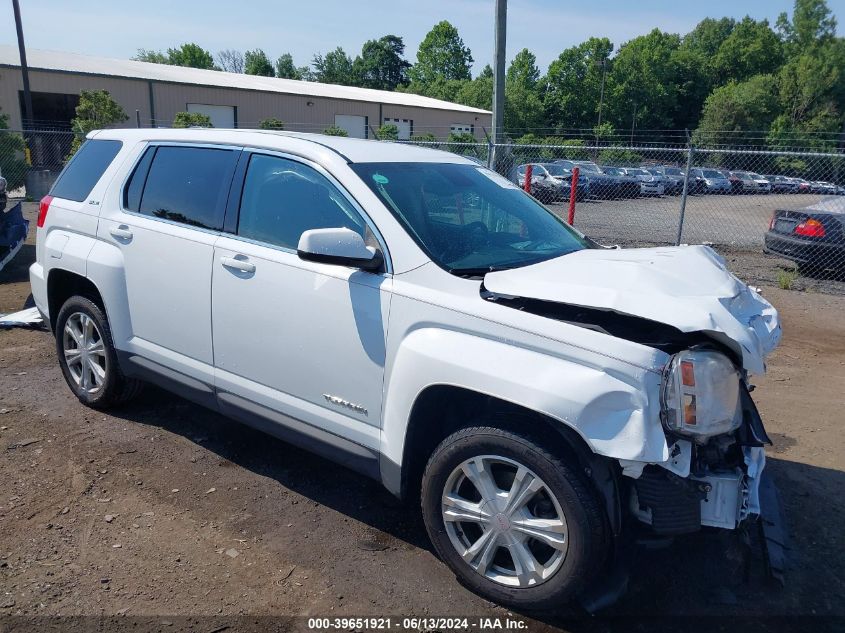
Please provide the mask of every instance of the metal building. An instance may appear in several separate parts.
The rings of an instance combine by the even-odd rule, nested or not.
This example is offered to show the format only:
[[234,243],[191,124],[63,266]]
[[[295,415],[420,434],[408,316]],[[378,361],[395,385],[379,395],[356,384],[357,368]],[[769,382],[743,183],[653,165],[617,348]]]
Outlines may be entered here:
[[[69,129],[81,90],[106,89],[130,116],[125,126],[169,126],[178,111],[193,111],[209,114],[215,127],[257,127],[261,120],[272,117],[285,121],[285,130],[319,132],[332,125],[344,128],[351,137],[369,138],[382,123],[395,123],[399,129],[401,140],[427,131],[444,140],[451,132],[469,132],[482,141],[491,124],[491,112],[418,95],[312,82],[256,76],[58,52],[28,49],[27,54],[33,103],[33,120],[25,127],[41,129]],[[22,80],[17,48],[0,45],[0,113],[8,114],[10,129],[24,128],[23,113]]]

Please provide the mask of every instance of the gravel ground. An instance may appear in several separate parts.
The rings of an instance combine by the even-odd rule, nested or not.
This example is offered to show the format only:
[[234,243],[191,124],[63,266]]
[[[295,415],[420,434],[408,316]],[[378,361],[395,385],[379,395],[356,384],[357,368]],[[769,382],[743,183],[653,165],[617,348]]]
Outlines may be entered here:
[[[375,482],[152,387],[128,407],[107,414],[86,409],[71,396],[57,367],[53,338],[44,331],[0,330],[0,569],[0,630],[37,630],[57,621],[67,628],[75,621],[80,630],[141,630],[152,621],[152,630],[243,631],[246,615],[258,630],[270,630],[275,620],[255,620],[261,616],[507,616],[508,612],[466,591],[433,555],[415,509],[400,505]],[[583,620],[576,611],[545,615],[513,614],[531,630],[606,630],[605,623],[621,623],[626,630],[650,630],[658,622],[672,622],[673,630],[741,625],[743,629],[841,630],[845,619],[845,549],[843,541],[845,482],[841,407],[845,384],[844,298],[818,292],[789,292],[766,286],[764,292],[782,312],[785,342],[770,359],[770,372],[758,380],[755,396],[774,442],[767,465],[781,491],[792,544],[785,588],[766,580],[760,555],[735,534],[713,531],[682,539],[663,549],[638,548],[629,593],[604,615],[620,619]],[[0,314],[20,308],[30,292],[25,271],[35,252],[29,245],[0,276]],[[104,629],[102,621],[28,620],[27,616],[115,616]]]

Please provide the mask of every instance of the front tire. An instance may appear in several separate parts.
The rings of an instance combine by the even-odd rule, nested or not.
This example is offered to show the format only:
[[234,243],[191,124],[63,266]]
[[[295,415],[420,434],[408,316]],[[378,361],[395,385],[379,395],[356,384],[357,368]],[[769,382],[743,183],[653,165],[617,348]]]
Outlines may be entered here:
[[607,520],[598,497],[577,465],[525,436],[493,427],[473,427],[458,431],[445,439],[432,454],[423,476],[421,502],[425,526],[437,553],[468,588],[490,600],[519,609],[542,610],[562,607],[601,570],[609,549]]
[[64,303],[57,317],[55,334],[59,363],[66,381],[74,395],[85,405],[98,409],[104,409],[127,402],[140,392],[142,385],[139,381],[126,378],[120,369],[108,321],[101,308],[85,296],[73,296]]

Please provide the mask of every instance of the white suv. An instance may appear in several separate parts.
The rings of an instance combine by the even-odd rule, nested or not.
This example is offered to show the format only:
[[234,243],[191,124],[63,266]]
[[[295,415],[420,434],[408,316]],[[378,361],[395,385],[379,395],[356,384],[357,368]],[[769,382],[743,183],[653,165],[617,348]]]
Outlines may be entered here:
[[635,525],[665,536],[693,532],[706,525],[732,530],[760,510],[758,493],[767,436],[749,393],[749,373],[764,372],[764,358],[779,341],[780,328],[774,308],[727,271],[723,261],[708,247],[605,249],[571,228],[508,180],[457,155],[399,144],[290,133],[226,130],[111,130],[92,133],[41,203],[31,281],[35,302],[55,333],[59,363],[72,392],[86,405],[103,408],[125,402],[147,380],[374,477],[398,496],[419,500],[427,530],[438,553],[465,584],[494,601],[522,608],[551,608],[609,577]]

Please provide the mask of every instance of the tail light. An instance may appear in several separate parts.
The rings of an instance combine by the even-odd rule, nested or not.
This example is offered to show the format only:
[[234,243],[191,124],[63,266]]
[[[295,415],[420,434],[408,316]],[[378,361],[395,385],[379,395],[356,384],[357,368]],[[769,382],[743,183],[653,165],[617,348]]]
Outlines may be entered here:
[[809,237],[825,237],[825,228],[823,224],[815,219],[809,218],[803,222],[802,222],[795,227],[794,234]]
[[42,197],[39,207],[39,212],[37,220],[37,227],[41,229],[44,225],[49,208],[50,205],[53,199],[53,197],[49,195]]
[[770,221],[769,226],[769,231],[773,231],[776,222],[777,214],[778,213],[774,213]]

